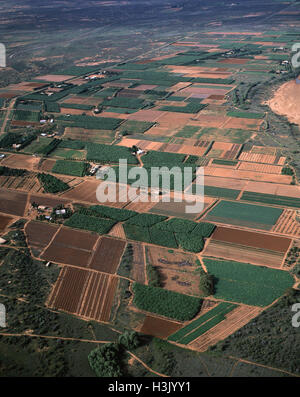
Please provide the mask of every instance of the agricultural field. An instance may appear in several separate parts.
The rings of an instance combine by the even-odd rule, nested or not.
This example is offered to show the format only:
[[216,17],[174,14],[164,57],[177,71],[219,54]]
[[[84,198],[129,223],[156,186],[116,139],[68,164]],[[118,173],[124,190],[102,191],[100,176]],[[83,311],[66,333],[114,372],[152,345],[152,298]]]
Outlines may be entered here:
[[249,204],[238,202],[221,200],[205,217],[205,220],[219,223],[243,226],[244,227],[266,230],[270,230],[276,223],[283,211],[282,209],[258,205]]
[[35,221],[31,221],[25,225],[25,233],[27,237],[28,245],[32,252],[34,256],[38,257],[41,253],[49,244],[54,236],[58,231],[58,226],[40,222]]
[[255,306],[266,306],[270,304],[276,299],[285,293],[287,289],[292,287],[294,283],[293,277],[286,271],[257,266],[245,263],[204,258],[203,261],[209,273],[213,275],[217,278],[217,282],[215,286],[215,298]]
[[46,248],[41,255],[41,258],[48,261],[87,268],[93,254],[93,249],[97,241],[98,237],[86,232],[73,230],[66,228],[61,228],[54,238]]
[[[118,279],[114,277],[101,273],[91,272],[87,270],[72,268],[65,265],[61,271],[58,279],[52,291],[48,301],[49,307],[61,310],[66,312],[71,313],[86,319],[107,322],[109,321],[112,304],[117,285]],[[74,295],[74,290],[77,293]]]
[[291,245],[291,240],[287,238],[259,233],[222,227],[217,227],[214,232],[203,254],[205,256],[237,260],[249,263],[277,268],[280,268],[286,253]]
[[[105,2],[97,1],[55,2],[49,7],[33,7],[18,0],[14,6],[3,0],[0,10],[0,27],[7,52],[8,68],[0,68],[0,233],[0,293],[10,315],[0,341],[1,359],[0,376],[87,376],[138,377],[148,376],[299,376],[298,346],[294,331],[290,329],[290,307],[299,295],[300,203],[299,119],[297,111],[299,69],[292,65],[292,44],[300,40],[299,5],[297,1],[255,2],[212,2],[208,5],[195,0],[179,4],[141,1]],[[138,177],[120,186],[120,160],[127,160],[127,175],[137,166],[149,174],[152,167],[177,167],[176,177],[189,170],[193,179],[177,186],[172,175],[169,188],[163,184],[168,173],[166,168],[155,182],[155,193],[144,186],[135,189],[143,201],[126,195]],[[204,204],[194,213],[187,210],[195,203],[189,201],[204,170]],[[116,182],[106,180],[104,176],[109,166],[118,174]],[[105,194],[116,185],[116,199],[99,198],[99,191]],[[184,190],[184,201],[177,200]]]

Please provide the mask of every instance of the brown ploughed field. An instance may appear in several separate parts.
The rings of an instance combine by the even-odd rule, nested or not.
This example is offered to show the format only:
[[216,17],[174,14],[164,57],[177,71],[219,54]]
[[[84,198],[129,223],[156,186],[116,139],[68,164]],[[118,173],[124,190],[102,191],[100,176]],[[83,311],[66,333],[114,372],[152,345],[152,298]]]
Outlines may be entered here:
[[98,243],[98,245],[96,249],[89,267],[92,269],[107,273],[111,273],[112,274],[116,273],[122,255],[127,242],[107,237],[102,237]]
[[25,225],[25,233],[27,237],[28,244],[31,249],[36,251],[40,254],[43,249],[48,245],[57,231],[60,226],[35,221],[31,221]]
[[0,232],[3,232],[6,228],[13,220],[13,218],[9,216],[0,214]]
[[182,324],[160,318],[147,315],[141,328],[139,332],[159,338],[165,339],[169,336],[174,333],[182,327]]
[[110,317],[111,308],[116,290],[118,279],[114,277],[104,274],[65,266],[62,270],[56,283],[48,300],[48,306],[53,308],[58,309],[77,315],[86,319],[108,322]]
[[21,216],[25,215],[24,214],[27,202],[27,193],[20,192],[16,192],[11,190],[1,189],[0,187],[0,212],[1,212],[13,215]]

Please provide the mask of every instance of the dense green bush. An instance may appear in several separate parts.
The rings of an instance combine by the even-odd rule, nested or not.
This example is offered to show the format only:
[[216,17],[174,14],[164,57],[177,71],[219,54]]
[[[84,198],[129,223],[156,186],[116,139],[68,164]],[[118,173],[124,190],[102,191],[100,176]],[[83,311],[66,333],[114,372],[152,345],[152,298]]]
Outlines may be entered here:
[[202,237],[200,236],[195,236],[183,233],[177,233],[176,236],[177,241],[181,248],[190,252],[192,252],[197,253],[202,251],[204,247],[204,241]]
[[62,192],[70,188],[70,186],[66,183],[52,175],[43,173],[38,173],[38,178],[43,187],[44,191],[47,193],[51,193],[56,194],[54,193]]
[[3,166],[0,166],[0,175],[5,176],[12,176],[19,177],[24,176],[30,173],[27,170],[23,169],[15,169]]
[[120,365],[120,348],[118,344],[114,343],[108,343],[91,351],[88,356],[88,360],[90,365],[92,369],[98,377],[120,377],[124,375]]
[[74,228],[82,229],[92,231],[102,235],[103,234],[107,234],[116,223],[115,221],[109,219],[105,219],[96,217],[88,216],[77,213],[73,214],[65,223],[65,225]]
[[133,304],[141,310],[143,310],[154,313],[177,320],[182,321],[191,320],[199,312],[202,302],[202,300],[198,298],[185,295],[175,292],[145,285],[134,282],[133,287],[134,297]]
[[150,227],[154,225],[167,219],[167,217],[165,216],[147,213],[140,213],[135,216],[130,218],[126,221],[126,224],[137,225],[137,226],[146,227]]

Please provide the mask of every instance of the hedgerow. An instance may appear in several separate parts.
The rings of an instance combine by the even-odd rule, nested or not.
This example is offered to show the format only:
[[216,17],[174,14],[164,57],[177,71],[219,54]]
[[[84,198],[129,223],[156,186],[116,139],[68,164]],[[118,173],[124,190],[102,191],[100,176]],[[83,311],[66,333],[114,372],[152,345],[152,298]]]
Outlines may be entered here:
[[121,222],[125,221],[134,216],[138,214],[137,212],[125,209],[122,209],[110,207],[102,205],[96,205],[89,207],[89,209],[105,218],[109,218]]
[[59,148],[66,148],[70,149],[81,150],[85,149],[86,145],[86,142],[75,140],[60,140]]

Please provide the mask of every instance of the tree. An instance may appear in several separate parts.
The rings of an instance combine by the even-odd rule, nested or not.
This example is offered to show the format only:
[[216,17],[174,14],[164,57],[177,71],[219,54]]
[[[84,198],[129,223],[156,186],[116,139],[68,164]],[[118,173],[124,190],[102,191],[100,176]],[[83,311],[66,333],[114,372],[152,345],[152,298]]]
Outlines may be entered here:
[[126,331],[121,335],[119,336],[118,340],[119,344],[123,346],[126,349],[135,349],[139,344],[139,342],[138,333],[134,332],[135,331],[129,332],[130,331]]

